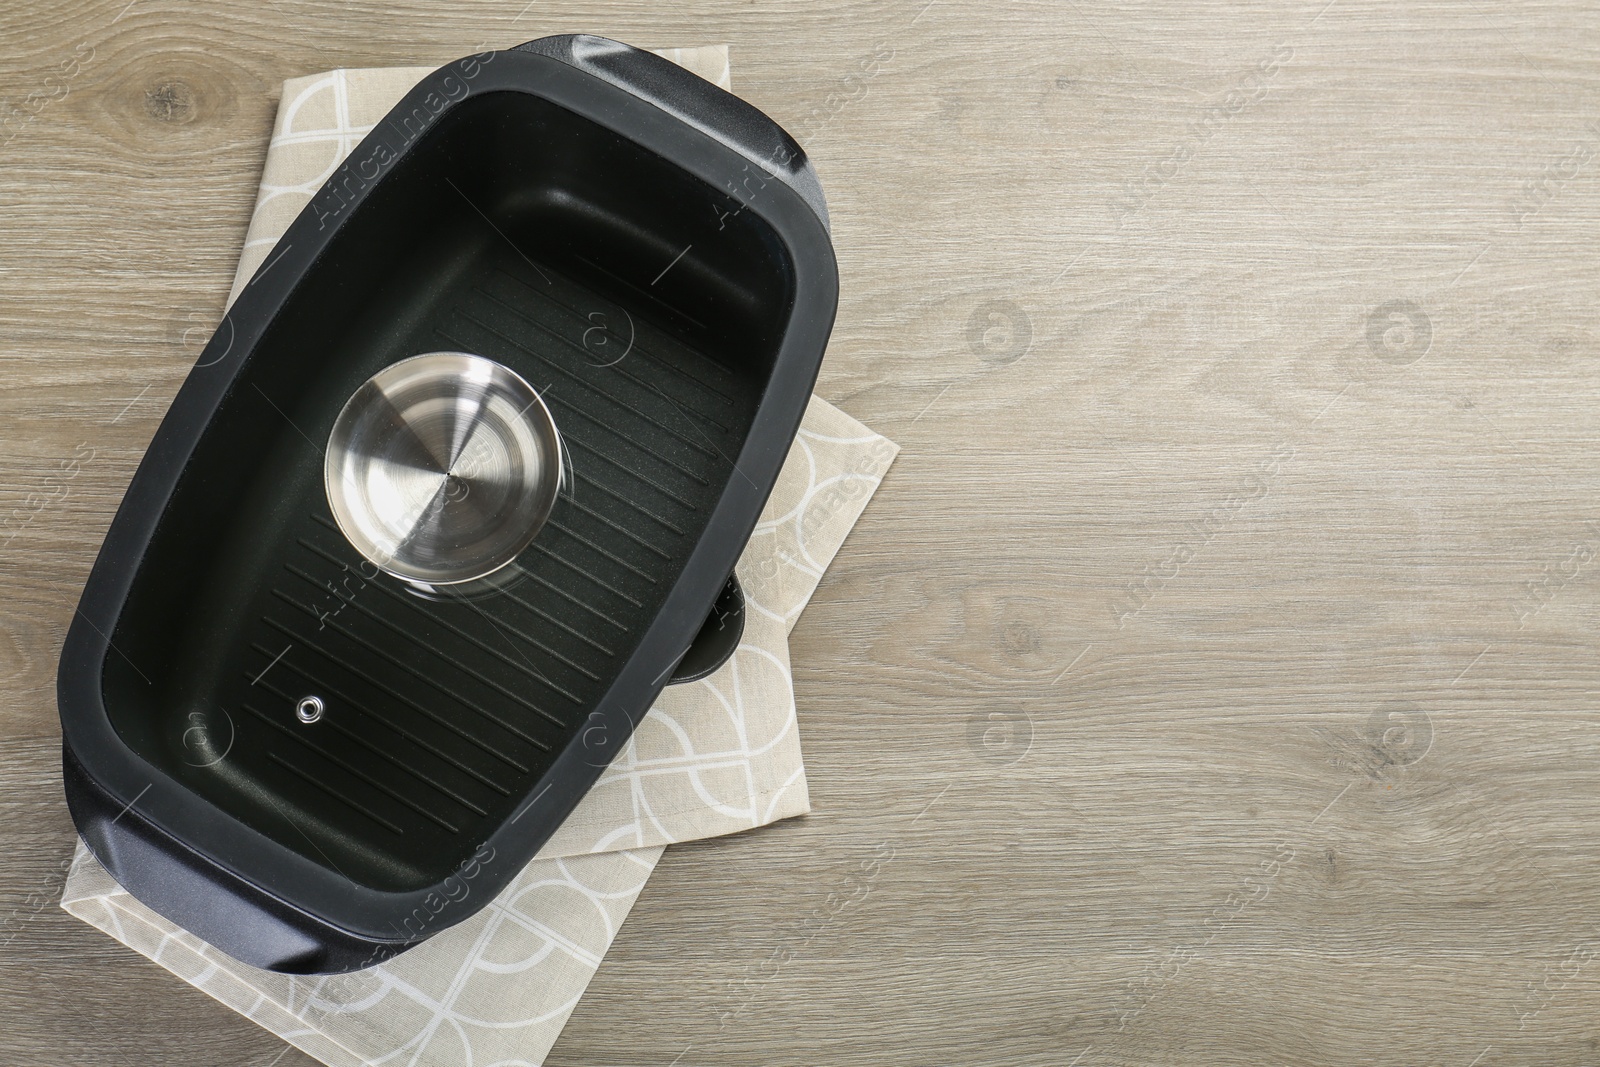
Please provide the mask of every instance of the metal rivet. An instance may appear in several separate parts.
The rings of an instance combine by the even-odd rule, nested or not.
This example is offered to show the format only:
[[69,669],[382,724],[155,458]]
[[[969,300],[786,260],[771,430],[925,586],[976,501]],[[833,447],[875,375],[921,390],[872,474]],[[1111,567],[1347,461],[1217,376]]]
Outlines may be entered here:
[[324,703],[320,697],[314,696],[306,696],[299,701],[296,707],[296,713],[299,720],[304,723],[315,723],[322,717],[324,710]]

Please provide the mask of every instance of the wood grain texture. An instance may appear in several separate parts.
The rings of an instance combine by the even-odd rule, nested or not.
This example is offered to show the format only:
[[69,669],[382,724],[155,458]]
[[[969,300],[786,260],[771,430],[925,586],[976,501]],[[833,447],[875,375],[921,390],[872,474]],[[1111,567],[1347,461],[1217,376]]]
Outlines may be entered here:
[[53,670],[72,605],[139,455],[220,312],[252,203],[280,80],[333,67],[418,64],[579,28],[650,47],[731,41],[738,91],[800,134],[827,185],[842,275],[842,307],[818,391],[905,447],[792,637],[813,814],[802,821],[670,850],[549,1059],[552,1064],[1587,1064],[1600,1057],[1600,599],[1600,466],[1594,462],[1600,359],[1594,239],[1600,224],[1600,12],[1570,0],[1502,8],[1468,0],[1247,4],[924,1],[467,4],[18,0],[0,20],[0,572],[7,592],[0,630],[0,1063],[242,1066],[312,1062],[54,907],[73,833],[60,796]]

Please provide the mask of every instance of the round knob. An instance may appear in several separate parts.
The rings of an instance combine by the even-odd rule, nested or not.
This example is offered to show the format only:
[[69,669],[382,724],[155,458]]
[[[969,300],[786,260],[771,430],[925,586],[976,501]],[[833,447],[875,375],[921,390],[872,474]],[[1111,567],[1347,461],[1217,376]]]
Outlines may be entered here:
[[537,392],[515,372],[487,358],[459,352],[438,352],[409,358],[385,368],[357,389],[336,419],[325,456],[325,491],[336,522],[353,547],[376,566],[399,578],[435,585],[474,581],[505,567],[527,547],[547,519],[560,491],[563,467],[560,438],[550,414]]

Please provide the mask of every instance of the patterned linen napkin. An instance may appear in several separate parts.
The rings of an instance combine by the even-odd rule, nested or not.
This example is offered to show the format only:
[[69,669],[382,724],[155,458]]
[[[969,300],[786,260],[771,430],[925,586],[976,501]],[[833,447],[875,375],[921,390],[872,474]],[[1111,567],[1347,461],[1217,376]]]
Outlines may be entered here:
[[[897,445],[814,396],[771,498],[737,567],[747,598],[746,630],[731,661],[706,680],[667,689],[636,730],[629,744],[540,853],[500,895],[475,916],[382,965],[341,977],[292,977],[245,967],[151,911],[123,890],[80,842],[60,903],[67,910],[325,1063],[339,1067],[373,1064],[542,1063],[667,844],[758,827],[809,811],[789,666],[787,637],[824,572],[898,452]],[[236,295],[302,207],[364,135],[430,67],[340,71],[285,81],[260,192],[233,288]],[[658,52],[725,88],[730,84],[726,45]]]

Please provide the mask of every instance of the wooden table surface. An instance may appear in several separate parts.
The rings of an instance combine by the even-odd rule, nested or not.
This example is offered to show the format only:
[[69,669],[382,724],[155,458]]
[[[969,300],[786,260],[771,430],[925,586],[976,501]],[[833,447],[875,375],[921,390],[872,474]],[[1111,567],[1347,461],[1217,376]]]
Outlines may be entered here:
[[281,79],[331,68],[435,62],[556,32],[593,31],[651,47],[730,41],[736,89],[800,136],[826,183],[842,275],[840,315],[818,391],[905,448],[792,637],[813,815],[668,852],[550,1057],[551,1064],[1588,1064],[1600,1059],[1600,508],[1599,421],[1600,11],[1572,0],[1505,7],[1469,0],[1206,4],[948,0],[624,3],[15,0],[0,13],[0,681],[0,1064],[288,1066],[312,1061],[54,906],[74,837],[61,793],[53,672],[67,621],[111,516],[161,416],[220,314],[252,204]]

